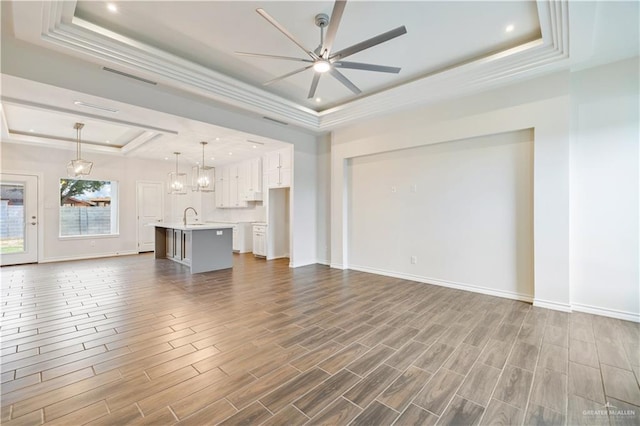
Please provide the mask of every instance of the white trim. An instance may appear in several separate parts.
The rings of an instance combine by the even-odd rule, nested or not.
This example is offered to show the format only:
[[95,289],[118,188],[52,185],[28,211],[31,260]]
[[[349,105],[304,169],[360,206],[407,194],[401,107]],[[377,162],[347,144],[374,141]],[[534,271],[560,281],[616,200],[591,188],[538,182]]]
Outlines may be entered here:
[[533,306],[535,307],[539,307],[554,310],[565,312],[571,312],[571,305],[566,303],[560,303],[552,301],[539,299],[534,297]]
[[48,263],[68,261],[85,260],[101,258],[109,257],[113,257],[133,255],[138,255],[138,251],[125,251],[121,252],[117,252],[88,255],[70,256],[52,257],[41,260],[39,263]]
[[640,323],[640,313],[636,313],[605,308],[600,307],[596,307],[588,305],[578,304],[572,303],[571,307],[573,311],[583,312],[591,314],[614,318],[633,322]]
[[317,259],[315,263],[327,266],[331,266],[330,261],[327,259]]
[[521,301],[531,303],[534,298],[530,295],[508,291],[493,289],[466,283],[462,283],[445,280],[402,273],[354,265],[350,265],[348,269],[370,273],[418,282],[428,284],[451,288],[498,297]]
[[339,269],[343,270],[346,269],[342,263],[331,263],[328,265],[332,268]]
[[289,267],[291,268],[295,268],[312,265],[314,265],[318,262],[312,261],[308,261],[306,262],[296,263],[290,262]]

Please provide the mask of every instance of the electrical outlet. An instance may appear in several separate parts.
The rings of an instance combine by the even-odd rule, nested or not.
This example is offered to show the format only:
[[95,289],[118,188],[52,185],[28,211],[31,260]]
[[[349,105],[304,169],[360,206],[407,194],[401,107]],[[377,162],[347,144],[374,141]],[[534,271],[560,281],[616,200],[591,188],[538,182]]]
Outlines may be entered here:
[[411,264],[417,264],[417,256],[411,256],[410,260],[411,262]]
[[412,184],[410,188],[410,191],[413,193],[417,193],[417,184]]

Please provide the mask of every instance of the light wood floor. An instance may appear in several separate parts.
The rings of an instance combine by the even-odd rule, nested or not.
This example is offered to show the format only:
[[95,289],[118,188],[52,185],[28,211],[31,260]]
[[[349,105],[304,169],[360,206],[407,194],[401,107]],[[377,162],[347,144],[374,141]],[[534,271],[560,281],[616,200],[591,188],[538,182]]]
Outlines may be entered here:
[[117,258],[2,268],[2,424],[118,425],[129,424],[327,424],[331,425],[528,424],[640,424],[640,377],[639,325],[587,314],[568,314],[531,307],[525,303],[358,272],[334,270],[320,265],[289,269],[286,261],[255,260],[251,255],[234,255],[235,269],[191,276],[182,265],[144,255]]

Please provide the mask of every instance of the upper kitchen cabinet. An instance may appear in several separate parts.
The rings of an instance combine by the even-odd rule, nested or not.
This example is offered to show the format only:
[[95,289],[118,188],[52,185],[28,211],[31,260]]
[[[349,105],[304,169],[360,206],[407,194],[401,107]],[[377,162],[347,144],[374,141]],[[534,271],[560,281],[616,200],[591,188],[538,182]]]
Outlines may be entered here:
[[249,160],[220,167],[216,169],[216,187],[215,192],[216,204],[216,208],[242,208],[249,207],[249,202],[256,201],[262,201],[263,197],[262,190],[263,183],[262,168],[262,158],[258,157]]
[[258,157],[244,162],[245,180],[245,190],[242,198],[246,201],[260,201],[263,199],[262,188],[263,183],[262,172],[262,158]]
[[289,147],[265,154],[265,163],[266,169],[264,174],[266,179],[268,188],[273,188],[290,187],[291,183],[292,169],[292,149]]
[[216,182],[216,208],[243,208],[248,206],[245,196],[245,192],[247,176],[247,168],[245,163],[236,163],[228,166],[220,167],[218,170]]

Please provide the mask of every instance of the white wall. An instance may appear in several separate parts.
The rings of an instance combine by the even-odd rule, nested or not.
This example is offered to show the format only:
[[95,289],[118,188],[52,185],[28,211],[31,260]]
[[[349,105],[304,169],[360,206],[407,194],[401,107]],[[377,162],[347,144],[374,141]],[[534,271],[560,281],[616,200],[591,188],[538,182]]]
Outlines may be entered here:
[[573,309],[638,320],[640,311],[639,190],[639,147],[640,141],[639,118],[639,61],[635,59],[574,73],[571,79],[572,116],[571,167],[571,295]]
[[[41,189],[42,187],[43,215],[39,221],[39,231],[43,234],[41,240],[43,244],[40,250],[40,262],[123,254],[137,253],[136,180],[167,182],[166,178],[171,166],[163,161],[152,161],[86,152],[83,156],[94,162],[90,178],[97,180],[113,180],[119,183],[118,197],[119,201],[119,236],[99,236],[75,239],[59,239],[59,180],[66,177],[66,165],[76,152],[58,149],[53,149],[9,143],[2,143],[2,157],[1,166],[3,172],[19,171],[42,175]],[[176,196],[165,195],[165,219],[171,220],[171,214],[177,202],[189,202],[187,198],[178,200]]]
[[[465,288],[476,287],[487,293],[529,301],[533,300],[533,133],[529,130],[430,145],[386,153],[353,158],[347,170],[349,184],[348,227],[349,268]],[[410,257],[415,257],[416,263],[412,265]]]
[[[530,128],[534,131],[534,304],[555,309],[585,311],[640,322],[640,193],[639,66],[636,58],[577,72],[564,72],[429,107],[393,115],[336,130],[332,136],[331,157],[331,264],[335,267],[349,267],[355,259],[347,257],[349,240],[348,201],[348,163],[361,157],[441,142]],[[408,237],[385,249],[390,253],[413,241]],[[427,272],[420,272],[417,279],[428,281]]]
[[[413,148],[443,142],[529,129],[534,130],[534,289],[534,305],[570,311],[569,271],[569,129],[570,106],[569,101],[569,72],[558,74],[429,107],[389,116],[334,131],[331,158],[331,265],[337,267],[350,267],[352,259],[348,258],[348,181],[345,174],[348,169],[345,165],[350,159],[402,149]],[[398,244],[384,248],[389,252],[397,250]],[[483,291],[474,287],[466,287],[473,291]],[[429,276],[418,276],[427,282]],[[400,244],[410,244],[408,240]]]

